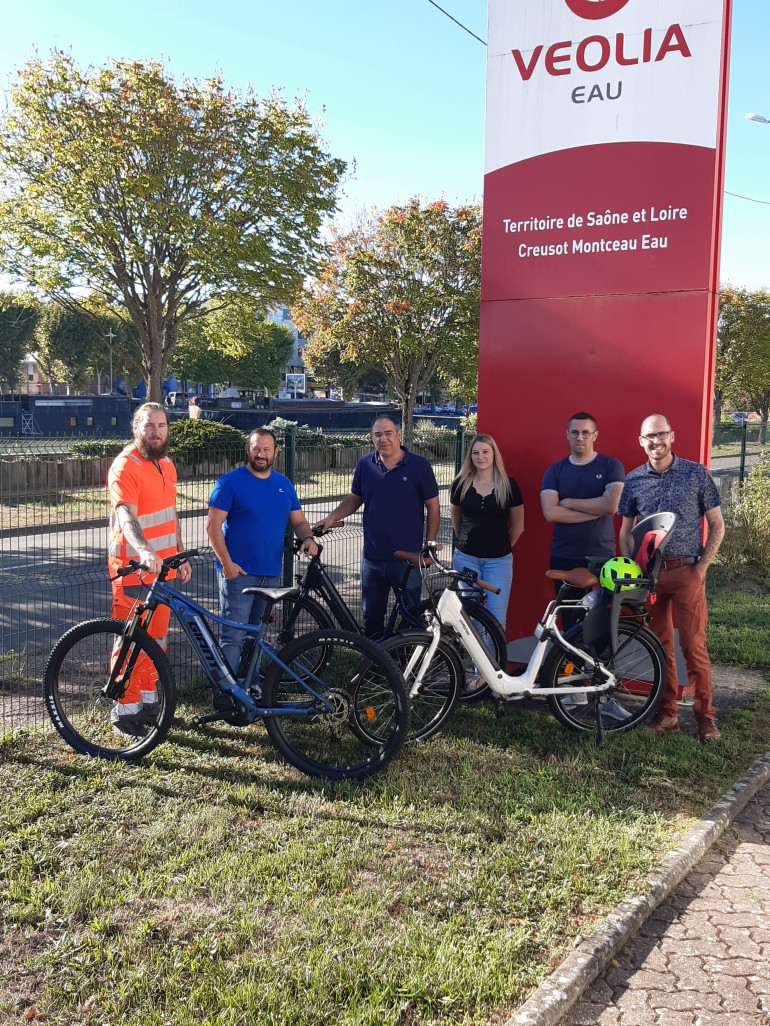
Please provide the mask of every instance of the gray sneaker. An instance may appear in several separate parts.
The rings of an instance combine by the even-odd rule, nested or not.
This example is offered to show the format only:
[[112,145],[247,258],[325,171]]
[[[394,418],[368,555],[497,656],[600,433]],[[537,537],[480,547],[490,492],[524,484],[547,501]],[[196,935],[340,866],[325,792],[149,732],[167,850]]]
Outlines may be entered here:
[[622,721],[628,719],[630,714],[629,711],[613,699],[609,698],[600,708],[602,715],[617,721]]
[[159,713],[159,702],[144,703],[138,714],[140,723],[148,728],[154,728],[157,724]]
[[587,695],[579,693],[567,694],[561,700],[561,704],[566,707],[579,706],[583,706],[588,704],[588,700]]
[[114,732],[130,738],[142,738],[146,736],[148,731],[148,726],[142,719],[142,712],[122,715],[116,715],[114,709],[111,718],[112,728]]

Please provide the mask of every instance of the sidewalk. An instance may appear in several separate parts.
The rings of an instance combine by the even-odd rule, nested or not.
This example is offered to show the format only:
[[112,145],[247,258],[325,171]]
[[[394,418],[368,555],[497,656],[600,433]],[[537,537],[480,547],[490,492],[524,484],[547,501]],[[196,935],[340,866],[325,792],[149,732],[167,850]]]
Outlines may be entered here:
[[666,902],[655,911],[636,937],[561,1021],[564,1026],[651,1026],[657,1024],[668,1026],[766,1026],[770,1021],[770,800],[770,784],[766,784]]
[[[714,1026],[770,1026],[770,751],[759,758],[724,796],[714,805],[649,878],[647,893],[617,906],[504,1025],[513,1026]],[[731,668],[715,667],[715,702],[719,721],[731,711],[751,705],[752,692],[766,684],[762,675]],[[691,709],[680,708],[680,726],[687,734],[696,731]]]

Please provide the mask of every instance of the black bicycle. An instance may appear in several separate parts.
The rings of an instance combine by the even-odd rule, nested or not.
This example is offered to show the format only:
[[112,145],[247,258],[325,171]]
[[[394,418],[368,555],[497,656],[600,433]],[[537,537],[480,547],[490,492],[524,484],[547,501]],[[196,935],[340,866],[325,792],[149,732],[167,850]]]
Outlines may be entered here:
[[[361,633],[362,628],[335,585],[321,557],[323,545],[318,541],[318,554],[310,559],[305,572],[296,574],[297,587],[275,606],[267,637],[275,644],[284,644],[309,631],[337,626],[346,631]],[[457,673],[457,663],[461,668],[455,701],[474,702],[490,695],[490,689],[457,637],[449,630],[443,639],[442,652],[436,656],[443,668],[431,675],[438,684],[442,671],[445,675],[444,692]],[[461,601],[471,621],[497,663],[503,667],[507,665],[507,640],[500,622],[484,607],[485,595],[482,589],[468,585],[461,595]],[[407,606],[405,596],[407,582],[411,568],[407,565],[383,634],[383,641],[408,630],[425,629],[426,615],[432,612],[434,602],[427,598],[411,609]],[[423,725],[427,727],[434,721],[429,709],[420,712],[413,703],[411,736],[424,736]],[[435,709],[442,698],[444,706],[448,696],[436,694],[429,704]],[[314,537],[319,538],[327,532],[314,528]],[[446,647],[454,652],[455,660],[446,655]],[[421,702],[429,701],[428,692],[422,694]],[[299,543],[295,541],[295,553],[299,551]]]
[[[168,605],[189,640],[212,689],[214,712],[192,720],[195,727],[218,720],[242,727],[262,718],[271,741],[286,760],[307,775],[336,779],[358,779],[381,770],[394,758],[409,731],[409,704],[400,672],[381,647],[359,634],[326,627],[294,639],[279,650],[259,636],[275,603],[280,603],[293,588],[249,588],[244,591],[262,594],[267,603],[262,625],[233,624],[254,638],[248,657],[234,676],[207,621],[231,624],[165,583],[169,571],[199,553],[194,549],[165,559],[161,571],[126,622],[111,618],[87,621],[72,628],[53,647],[44,676],[44,698],[55,729],[77,753],[113,760],[134,760],[148,753],[167,737],[177,705],[174,674],[164,650],[146,631],[158,605]],[[146,682],[149,670],[158,696],[150,715],[127,736],[112,719],[117,703],[126,693],[132,674]],[[149,569],[135,562],[118,572],[118,576]]]

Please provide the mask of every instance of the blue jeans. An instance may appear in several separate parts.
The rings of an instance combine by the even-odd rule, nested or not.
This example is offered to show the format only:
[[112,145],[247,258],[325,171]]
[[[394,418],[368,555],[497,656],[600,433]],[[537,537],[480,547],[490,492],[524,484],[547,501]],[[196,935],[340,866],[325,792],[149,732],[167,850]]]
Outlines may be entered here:
[[[240,623],[259,624],[266,605],[265,599],[257,595],[242,595],[243,589],[249,587],[278,587],[281,582],[280,576],[260,575],[239,575],[235,578],[227,579],[218,570],[218,577],[221,615],[225,618]],[[240,660],[241,649],[247,632],[223,625],[220,629],[220,646],[233,672],[237,672]]]
[[[401,587],[407,564],[402,560],[391,560],[375,561],[362,556],[361,568],[362,606],[364,622],[364,633],[369,637],[381,637],[384,631],[390,588],[395,591]],[[421,576],[418,569],[414,568],[410,572],[404,595],[406,605],[410,609],[419,603],[421,595]]]
[[513,557],[510,553],[506,556],[490,558],[475,557],[455,550],[453,557],[453,569],[460,570],[465,567],[474,571],[480,579],[499,588],[501,593],[497,595],[490,592],[486,593],[487,598],[486,607],[496,618],[505,630],[513,569]]

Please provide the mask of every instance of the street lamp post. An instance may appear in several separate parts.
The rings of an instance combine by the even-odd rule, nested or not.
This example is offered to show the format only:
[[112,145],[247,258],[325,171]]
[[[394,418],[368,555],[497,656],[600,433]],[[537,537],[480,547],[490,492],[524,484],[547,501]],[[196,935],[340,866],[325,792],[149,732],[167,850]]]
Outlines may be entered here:
[[107,344],[108,344],[110,355],[109,371],[110,375],[110,389],[109,394],[113,395],[113,347],[112,343],[115,336],[110,326],[109,331],[104,335],[108,340]]
[[770,124],[770,119],[762,115],[754,113],[747,113],[744,117],[748,120],[764,124]]

